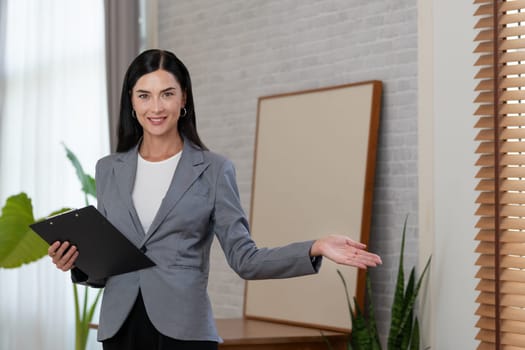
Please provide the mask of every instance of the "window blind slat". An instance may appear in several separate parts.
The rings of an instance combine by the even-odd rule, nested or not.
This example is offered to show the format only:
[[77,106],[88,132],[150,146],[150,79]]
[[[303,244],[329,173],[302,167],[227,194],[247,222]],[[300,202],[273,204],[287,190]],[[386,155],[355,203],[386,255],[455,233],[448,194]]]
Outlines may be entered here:
[[492,52],[493,48],[493,46],[491,42],[480,42],[476,47],[473,52],[476,53],[488,53]]
[[494,77],[493,70],[491,67],[482,67],[484,68],[480,68],[474,78],[477,79],[491,79]]
[[[499,115],[524,113],[524,109],[525,103],[513,103],[511,104],[502,104],[499,108]],[[492,104],[481,104],[474,113],[474,115],[485,116],[492,116],[494,113],[494,108]],[[525,116],[520,118],[525,119]]]
[[[514,229],[515,230],[525,230],[525,223],[523,219],[519,218],[507,218],[509,217],[500,219],[500,228],[508,230]],[[481,217],[478,221],[475,226],[476,228],[485,229],[495,229],[495,222],[494,217]],[[525,244],[522,251],[525,256]]]
[[[515,295],[503,294],[501,301],[501,305],[506,306],[513,306],[523,308],[525,305],[525,296],[519,295]],[[495,305],[495,297],[494,293],[490,292],[480,292],[475,302],[482,304],[491,305]]]
[[[525,57],[525,52],[521,51],[516,51],[518,52],[505,52],[501,54],[500,63],[502,65],[506,63],[523,61]],[[492,62],[486,64],[492,65]],[[491,57],[492,59],[492,54]]]
[[491,15],[492,13],[492,4],[485,4],[487,5],[483,5],[479,6],[477,10],[474,14],[476,16],[487,15]]
[[501,3],[499,7],[499,11],[503,12],[508,11],[517,10],[525,8],[525,0],[514,0],[510,1],[506,1]]
[[480,66],[491,65],[493,62],[493,57],[492,52],[491,54],[481,55],[477,60],[474,65],[475,66]]
[[[523,242],[525,236],[525,232],[513,231],[507,230],[501,231],[500,240],[502,242]],[[475,239],[479,241],[494,242],[494,230],[480,230],[477,235]]]
[[479,106],[477,110],[475,111],[474,115],[493,115],[494,108],[493,105],[488,104],[484,104],[484,105]]
[[[509,103],[501,105],[499,112],[499,114],[506,114],[519,113],[523,113],[524,108],[525,104],[521,103],[516,103],[510,104]],[[525,130],[522,131],[525,133]]]
[[[505,27],[500,30],[498,34],[498,38],[505,39],[509,37],[514,37],[518,36],[523,35],[525,34],[525,28],[520,26],[514,26],[510,27]],[[488,39],[491,40],[493,39]]]
[[[501,130],[500,137],[501,140],[516,140],[525,138],[525,128],[505,128]],[[494,134],[493,130],[489,129],[482,129],[477,133],[475,140],[478,141],[494,141]]]
[[475,313],[478,316],[491,317],[493,318],[495,314],[494,307],[495,306],[490,305],[480,304]]
[[488,41],[493,40],[493,30],[491,29],[486,29],[488,30],[483,30],[478,33],[474,40],[476,42],[484,41]]
[[[506,179],[508,180],[503,180],[500,184],[500,190],[507,191],[525,191],[525,180],[510,180]],[[476,191],[494,191],[495,185],[493,180],[481,180],[476,187]],[[512,209],[516,209],[514,213],[523,212],[519,209],[520,207],[514,207],[506,206],[499,210],[505,211],[500,214],[506,216],[525,216],[523,215],[510,214]],[[522,208],[525,212],[525,207],[521,207]],[[487,213],[483,215],[488,215]]]
[[494,84],[492,79],[487,79],[479,82],[475,89],[475,91],[492,91]]
[[[492,343],[481,342],[476,349],[477,350],[494,350],[494,344]],[[509,350],[511,349],[507,349],[505,350]]]
[[493,141],[494,139],[494,134],[492,130],[488,129],[484,129],[479,131],[475,138],[476,141]]
[[493,94],[489,92],[485,92],[478,94],[478,95],[474,102],[479,103],[492,103],[494,99],[493,96]]
[[[504,307],[501,311],[501,318],[507,320],[525,321],[525,311],[522,309]],[[495,309],[493,305],[484,304],[480,304],[478,308],[475,313],[477,316],[484,317],[488,317],[495,318]]]
[[522,49],[524,46],[525,39],[517,38],[513,39],[511,39],[503,40],[499,46],[499,49],[503,51],[507,50],[516,49]]
[[[525,271],[506,269],[501,269],[501,281],[510,281],[524,283],[525,281]],[[476,275],[477,278],[489,279],[493,280],[495,279],[494,268],[488,267],[481,267],[478,271]],[[483,247],[483,249],[487,249],[489,247]],[[505,254],[510,254],[508,253],[502,253]],[[481,242],[479,246],[477,247],[481,246]],[[490,244],[486,243],[489,245],[494,245]]]
[[[500,262],[502,268],[508,268],[525,269],[525,259],[517,256],[506,256],[501,258]],[[494,257],[493,255],[483,254],[477,258],[475,265],[480,266],[484,266],[493,267],[495,266]]]
[[[511,155],[508,154],[500,156],[500,165],[525,165],[525,155]],[[476,165],[481,166],[488,166],[494,163],[494,156],[492,155],[483,154],[477,159]],[[525,134],[525,130],[523,130],[522,133]]]
[[[476,150],[476,153],[479,154],[491,154],[494,150],[494,146],[493,142],[488,141],[486,142],[481,142]],[[481,117],[480,120],[482,119]]]
[[[525,191],[525,180],[514,180],[506,179],[501,182],[500,189],[506,191]],[[518,215],[501,213],[501,215],[508,216],[518,216]],[[510,207],[507,206],[504,208],[510,210]],[[525,209],[525,206],[520,208]],[[525,216],[525,215],[519,215],[520,216]],[[517,210],[516,213],[518,212]]]
[[502,334],[501,343],[507,345],[517,346],[522,348],[525,347],[525,334],[519,334],[510,332],[506,330]]
[[[520,168],[506,167],[501,170],[501,177],[505,178],[512,177],[522,177],[523,175],[523,169]],[[490,179],[494,177],[494,171],[493,167],[482,167],[480,169],[476,175],[476,178],[481,178]]]
[[[478,184],[475,189],[478,191],[493,191],[495,186],[493,180],[481,180]],[[490,215],[487,213],[483,213],[483,215]],[[479,207],[478,212],[480,212],[479,209],[481,209],[482,206]],[[493,207],[491,207],[492,209],[493,211]]]
[[492,26],[493,20],[491,15],[490,17],[486,17],[480,18],[477,22],[474,27],[476,29],[480,29],[491,28]]
[[512,91],[506,90],[500,94],[500,101],[504,101],[515,100],[525,99],[525,91],[523,90]]
[[[513,282],[504,282],[501,287],[501,291],[504,293],[508,293],[512,292],[517,293],[522,293],[519,295],[525,295],[525,283]],[[496,291],[495,290],[495,282],[492,280],[481,280],[476,287],[476,291],[492,292]]]
[[521,128],[507,128],[503,129],[500,135],[500,139],[502,140],[517,139],[523,138],[525,135],[525,129]]
[[[499,73],[500,78],[501,77],[505,77],[509,75],[518,74],[522,74],[525,70],[525,65],[521,63],[520,64],[506,65],[502,67]],[[505,41],[505,45],[502,44],[502,46],[509,46],[508,48],[510,49],[520,47],[518,46],[524,47],[525,45],[525,39],[521,39],[517,40],[511,40]],[[487,76],[490,78],[493,77],[493,74]]]
[[[491,343],[494,343],[495,339],[495,332],[493,331],[488,330],[484,329],[480,329],[480,330],[476,336],[476,340],[479,340]],[[494,346],[490,349],[494,350]]]
[[[502,116],[499,121],[499,125],[502,127],[514,127],[525,126],[525,116]],[[493,118],[491,117],[480,117],[478,121],[475,125],[476,128],[492,128]],[[519,105],[523,107],[523,103]]]
[[522,86],[525,86],[525,78],[520,78],[508,78],[502,79],[499,85],[500,88],[518,88]]

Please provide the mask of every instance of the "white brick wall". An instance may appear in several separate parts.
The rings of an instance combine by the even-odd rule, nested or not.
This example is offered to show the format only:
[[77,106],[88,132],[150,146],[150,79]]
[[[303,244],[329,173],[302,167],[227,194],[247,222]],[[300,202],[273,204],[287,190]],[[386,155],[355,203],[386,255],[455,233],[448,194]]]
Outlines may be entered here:
[[[261,96],[374,79],[383,81],[384,87],[370,249],[382,255],[385,265],[372,271],[375,304],[381,331],[386,332],[396,274],[401,230],[405,215],[409,214],[406,266],[413,266],[417,260],[417,94],[417,17],[416,0],[372,0],[368,1],[346,0],[159,0],[159,46],[174,51],[189,68],[193,81],[199,132],[208,147],[232,159],[237,167],[238,182],[244,207],[249,212],[257,100]],[[213,249],[209,291],[217,318],[242,316],[244,284],[228,267],[217,244]]]

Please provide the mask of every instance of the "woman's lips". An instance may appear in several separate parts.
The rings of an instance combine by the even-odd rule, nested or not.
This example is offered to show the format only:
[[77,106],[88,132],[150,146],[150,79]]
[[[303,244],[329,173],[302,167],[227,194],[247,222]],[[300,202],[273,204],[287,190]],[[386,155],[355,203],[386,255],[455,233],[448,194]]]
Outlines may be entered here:
[[167,118],[165,117],[148,117],[147,119],[154,125],[158,125],[162,124],[162,122]]

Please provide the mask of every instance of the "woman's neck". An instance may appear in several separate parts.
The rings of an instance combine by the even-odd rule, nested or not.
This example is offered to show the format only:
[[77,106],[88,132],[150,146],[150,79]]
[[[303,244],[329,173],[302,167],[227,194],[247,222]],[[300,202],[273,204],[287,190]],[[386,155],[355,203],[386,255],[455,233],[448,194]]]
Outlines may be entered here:
[[169,139],[163,138],[147,137],[149,136],[145,135],[139,147],[139,152],[142,158],[149,161],[161,161],[169,158],[178,153],[182,150],[183,146],[183,142],[182,138],[178,134],[178,137]]

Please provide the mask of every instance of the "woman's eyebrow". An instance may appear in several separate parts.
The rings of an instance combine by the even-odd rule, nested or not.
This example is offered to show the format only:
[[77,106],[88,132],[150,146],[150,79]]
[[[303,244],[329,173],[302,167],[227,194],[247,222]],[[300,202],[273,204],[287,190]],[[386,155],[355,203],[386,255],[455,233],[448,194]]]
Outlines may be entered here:
[[166,92],[171,90],[175,90],[177,88],[175,87],[169,87],[160,91],[162,92]]
[[[166,88],[162,90],[161,89],[161,93],[176,89],[176,87],[169,87],[167,88]],[[136,92],[139,93],[150,93],[150,91],[141,89],[137,89]]]

